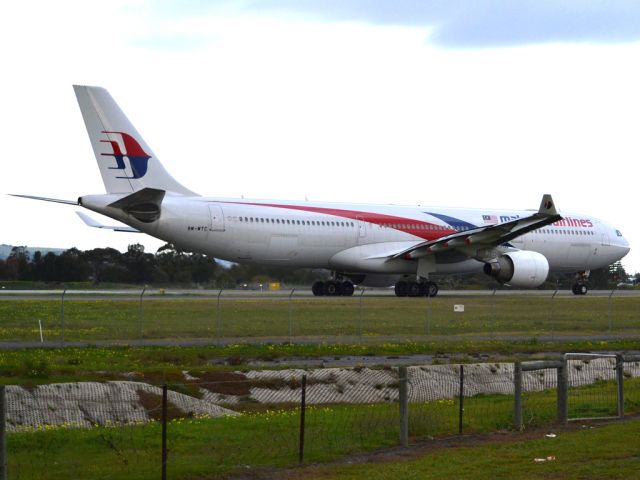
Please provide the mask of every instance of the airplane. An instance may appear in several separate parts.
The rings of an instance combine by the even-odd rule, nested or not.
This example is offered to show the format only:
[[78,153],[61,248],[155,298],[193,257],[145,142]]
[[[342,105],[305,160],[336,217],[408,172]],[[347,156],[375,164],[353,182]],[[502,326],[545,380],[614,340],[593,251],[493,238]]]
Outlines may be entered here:
[[231,262],[326,269],[332,271],[331,280],[315,282],[311,289],[315,296],[353,296],[355,286],[393,287],[399,297],[436,296],[439,288],[432,275],[485,273],[503,284],[523,288],[534,288],[543,284],[551,271],[577,273],[572,293],[583,296],[589,290],[586,283],[590,270],[605,267],[625,256],[631,248],[621,232],[602,220],[583,214],[559,214],[551,195],[544,194],[538,210],[474,209],[291,201],[206,197],[189,190],[170,175],[105,88],[90,86],[73,86],[107,194],[83,195],[75,201],[23,195],[16,196],[81,206],[121,222],[127,226],[106,226],[79,212],[80,217],[91,227],[143,232],[173,244],[180,249],[201,253]]

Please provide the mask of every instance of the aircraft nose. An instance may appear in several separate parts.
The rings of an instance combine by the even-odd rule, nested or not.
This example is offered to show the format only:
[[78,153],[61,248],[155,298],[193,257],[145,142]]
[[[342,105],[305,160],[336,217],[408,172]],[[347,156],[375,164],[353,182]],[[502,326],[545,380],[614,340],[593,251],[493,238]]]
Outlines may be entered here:
[[615,248],[616,252],[619,257],[620,258],[624,257],[630,250],[630,245],[628,241],[622,236],[619,236],[612,246]]

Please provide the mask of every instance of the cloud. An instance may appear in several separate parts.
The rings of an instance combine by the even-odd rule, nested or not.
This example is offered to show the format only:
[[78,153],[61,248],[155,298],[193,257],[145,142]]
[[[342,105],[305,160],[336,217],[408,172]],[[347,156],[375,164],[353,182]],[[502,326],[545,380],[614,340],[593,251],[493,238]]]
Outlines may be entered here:
[[[414,0],[355,0],[351,1],[335,0],[231,0],[215,3],[213,8],[209,2],[190,2],[188,9],[180,8],[182,15],[194,15],[206,12],[238,12],[244,15],[275,16],[300,16],[330,21],[347,21],[366,22],[378,25],[424,27],[430,31],[429,42],[443,47],[458,48],[481,48],[561,42],[624,43],[640,40],[640,3],[635,1],[569,0],[488,0],[481,2],[457,0],[430,1],[418,2]],[[164,7],[162,14],[169,14],[168,10]]]

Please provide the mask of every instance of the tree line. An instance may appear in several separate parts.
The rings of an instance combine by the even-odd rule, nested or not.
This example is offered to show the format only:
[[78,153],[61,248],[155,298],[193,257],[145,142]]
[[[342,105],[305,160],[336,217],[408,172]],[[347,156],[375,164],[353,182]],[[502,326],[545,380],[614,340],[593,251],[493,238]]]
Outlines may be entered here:
[[[141,285],[222,288],[268,288],[268,283],[277,282],[284,288],[291,286],[308,286],[318,279],[326,279],[328,271],[238,264],[222,265],[213,258],[202,254],[182,251],[170,244],[165,244],[154,253],[146,253],[142,244],[131,244],[124,253],[112,248],[99,248],[83,251],[73,248],[64,251],[60,254],[35,252],[31,255],[25,247],[14,247],[6,260],[0,260],[0,281],[36,282],[51,283],[89,282],[95,285],[106,284],[136,284]],[[441,288],[450,289],[483,288],[487,289],[500,288],[496,281],[482,274],[472,275],[440,276],[437,280]],[[619,261],[609,267],[592,271],[590,281],[591,288],[607,289],[627,279],[627,275]],[[561,275],[551,274],[542,289],[567,288],[573,283],[573,275]]]
[[50,252],[43,255],[40,251],[30,254],[25,247],[13,247],[6,260],[0,260],[0,281],[42,282],[47,283],[90,282],[96,285],[107,283],[126,284],[142,284],[188,286],[205,286],[211,288],[250,288],[263,284],[266,290],[268,282],[278,282],[284,285],[303,285],[310,284],[322,276],[321,272],[316,272],[306,269],[294,269],[233,264],[229,266],[223,266],[213,258],[202,254],[182,251],[169,244],[165,244],[154,253],[145,252],[143,244],[131,244],[124,253],[112,248],[99,248],[83,251],[73,248],[63,251],[60,255]]

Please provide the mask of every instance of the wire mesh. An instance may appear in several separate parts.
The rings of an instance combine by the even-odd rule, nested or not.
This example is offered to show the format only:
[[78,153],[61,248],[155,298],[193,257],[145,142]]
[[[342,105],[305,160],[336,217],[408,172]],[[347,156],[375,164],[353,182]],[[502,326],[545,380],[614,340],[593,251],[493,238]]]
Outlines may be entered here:
[[630,414],[636,414],[640,413],[640,361],[623,362],[624,399],[624,412]]
[[[304,461],[310,463],[331,461],[343,456],[400,443],[399,377],[396,368],[371,369],[358,367],[246,372],[203,372],[186,374],[184,382],[169,385],[167,400],[168,477],[213,478],[252,468],[287,467],[298,463],[301,433],[302,377],[306,374],[306,402],[304,432]],[[158,478],[161,468],[162,388],[139,382],[89,382],[6,388],[9,478]],[[409,414],[409,434],[412,439],[450,435],[458,432],[460,408],[460,365],[435,365],[408,368]],[[464,364],[462,425],[464,433],[492,431],[514,427],[514,369],[512,364]],[[570,403],[573,416],[615,414],[615,359],[600,358],[589,361],[570,361]],[[557,378],[555,368],[523,372],[523,418],[525,426],[549,424],[555,420]],[[625,362],[625,407],[628,413],[640,412],[640,362]]]
[[547,424],[553,423],[557,417],[557,368],[545,368],[536,370],[523,372],[522,377],[523,392],[522,396],[523,402],[523,408],[522,419],[524,428],[541,426]]
[[568,398],[569,414],[569,419],[574,419],[596,417],[617,417],[617,400],[616,357],[602,357],[585,360],[568,360],[569,394]]
[[[460,426],[460,364],[435,366],[413,367],[409,369],[410,402],[409,431],[412,437],[434,436],[458,433]],[[478,364],[474,365],[464,365],[462,423],[462,432],[490,431],[497,429],[510,428],[513,424],[513,366],[506,364]]]
[[[164,339],[275,338],[286,340],[311,337],[320,339],[369,340],[378,338],[402,340],[428,339],[438,335],[499,338],[516,335],[535,339],[541,336],[584,335],[611,333],[638,334],[636,299],[629,297],[602,297],[574,298],[565,294],[554,296],[551,291],[538,295],[474,294],[464,293],[431,298],[400,298],[368,292],[350,297],[317,297],[264,294],[255,293],[250,295],[231,291],[214,291],[186,297],[137,292],[129,294],[82,294],[77,291],[67,291],[65,295],[16,298],[9,296],[0,303],[0,341],[40,342],[40,324],[44,343],[62,341],[63,331],[65,342],[86,342],[159,341]],[[464,312],[454,307],[464,305]]]

